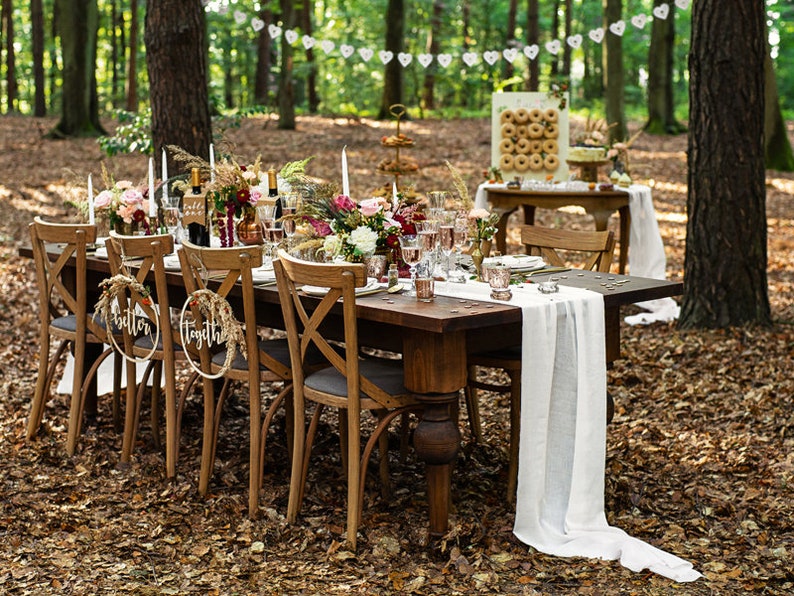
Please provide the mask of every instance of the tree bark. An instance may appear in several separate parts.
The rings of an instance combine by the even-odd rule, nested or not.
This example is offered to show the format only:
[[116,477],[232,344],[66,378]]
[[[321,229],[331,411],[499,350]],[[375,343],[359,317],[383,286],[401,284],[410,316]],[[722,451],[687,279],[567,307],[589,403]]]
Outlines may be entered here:
[[568,37],[572,35],[572,4],[571,0],[564,0],[565,13],[563,45],[563,59],[561,75],[567,79],[571,74],[572,48],[566,41]]
[[[280,46],[281,50],[278,98],[279,116],[278,128],[285,130],[295,130],[296,126],[295,105],[295,93],[293,77],[293,49],[282,33]],[[296,21],[293,0],[281,0],[281,16],[284,30],[293,29]]]
[[271,10],[263,9],[260,13],[259,18],[263,21],[264,25],[258,34],[257,45],[257,60],[254,91],[255,102],[260,105],[270,105],[269,83],[271,78],[271,73],[273,58],[272,44],[268,29],[272,22],[273,18]]
[[622,0],[603,0],[605,37],[603,54],[606,120],[611,127],[609,130],[610,142],[627,140],[627,130],[625,120],[623,56],[622,47],[622,37],[611,33],[608,28],[610,24],[622,19]]
[[46,116],[47,111],[46,106],[46,98],[44,60],[44,24],[42,0],[31,0],[31,26],[32,48],[34,83],[34,116],[39,117]]
[[[510,48],[517,46],[515,37],[517,24],[517,0],[509,0],[508,11],[508,16],[505,29],[506,35],[506,46]],[[507,80],[514,76],[515,70],[514,65],[505,59],[504,64],[504,79]],[[518,90],[515,85],[510,85],[505,87],[506,91]]]
[[[526,40],[528,46],[539,45],[539,23],[538,0],[527,0],[527,36]],[[529,91],[533,91],[537,92],[539,88],[539,78],[540,72],[539,61],[537,58],[533,60],[528,60],[529,64],[529,74],[526,89]]]
[[[160,158],[162,148],[168,144],[176,145],[192,154],[208,159],[211,139],[211,122],[209,109],[207,71],[207,51],[205,41],[205,18],[201,3],[196,0],[173,0],[166,2],[159,0],[147,0],[144,34],[152,113],[152,142],[156,158]],[[177,172],[174,163],[169,162],[169,172]]]
[[403,34],[404,30],[404,0],[388,0],[386,19],[386,30],[385,49],[392,52],[394,57],[390,62],[385,65],[384,88],[378,119],[390,118],[390,106],[403,103],[403,68],[397,59],[398,54],[404,50]]
[[[439,55],[440,47],[441,27],[444,8],[444,2],[441,0],[434,0],[431,21],[431,29],[426,47],[426,51],[434,56]],[[435,62],[429,65],[425,72],[423,84],[423,105],[424,109],[431,110],[435,108],[434,88],[435,84],[435,76],[437,68],[437,63]]]
[[[648,88],[647,99],[648,119],[645,126],[645,131],[654,134],[679,134],[687,128],[677,121],[675,117],[674,86],[673,76],[674,66],[673,52],[675,39],[674,11],[665,19],[653,19],[649,52],[648,57]],[[667,0],[655,0],[654,5],[658,6]]]
[[125,106],[127,111],[134,112],[138,112],[138,96],[137,92],[138,88],[137,84],[138,68],[137,60],[139,31],[138,0],[131,0],[130,5],[129,53],[127,64],[127,70],[125,96]]
[[15,63],[16,55],[14,46],[15,42],[15,38],[13,12],[13,0],[2,0],[2,12],[3,36],[5,48],[6,61],[6,85],[7,107],[8,112],[17,112],[18,92]]
[[692,38],[690,60],[690,108],[687,241],[685,253],[685,288],[679,324],[684,328],[722,328],[749,323],[768,325],[771,321],[766,275],[767,249],[763,128],[765,36],[765,11],[763,3],[740,0],[698,0],[692,8]]
[[[309,48],[305,50],[305,57],[309,70],[306,81],[306,87],[309,113],[313,114],[317,113],[321,102],[317,87],[317,65],[315,59],[314,48]],[[303,3],[303,8],[301,18],[302,24],[305,34],[311,36],[313,32],[312,14],[313,2],[306,0]]]

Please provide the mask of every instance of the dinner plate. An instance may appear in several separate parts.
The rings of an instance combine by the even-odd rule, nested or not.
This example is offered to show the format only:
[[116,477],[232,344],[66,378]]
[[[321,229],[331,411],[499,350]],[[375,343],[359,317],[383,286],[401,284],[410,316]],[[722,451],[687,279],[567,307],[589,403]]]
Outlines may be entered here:
[[510,266],[512,273],[525,273],[540,269],[546,266],[546,264],[541,256],[527,255],[504,255],[506,256],[495,257],[484,260],[484,263],[499,262]]
[[263,267],[256,268],[251,270],[253,282],[256,283],[262,283],[266,282],[275,281],[275,273],[272,266],[267,268]]
[[167,270],[180,270],[181,267],[178,255],[175,253],[173,254],[165,255],[163,259],[164,263],[164,268]]
[[[357,296],[379,290],[384,286],[376,278],[368,278],[367,284],[361,288],[356,288],[355,292]],[[305,294],[313,296],[323,296],[328,292],[329,288],[327,287],[304,285],[301,289]]]

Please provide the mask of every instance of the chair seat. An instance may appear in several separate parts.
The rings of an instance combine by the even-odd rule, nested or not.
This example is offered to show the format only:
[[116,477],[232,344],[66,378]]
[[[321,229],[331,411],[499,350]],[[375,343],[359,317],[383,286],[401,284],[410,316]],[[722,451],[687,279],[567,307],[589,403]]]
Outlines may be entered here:
[[[135,348],[140,348],[148,351],[152,350],[153,346],[153,342],[150,336],[147,335],[137,338],[134,344]],[[163,351],[163,340],[161,335],[158,339],[157,347],[157,351]],[[179,344],[173,341],[175,351],[179,352],[183,351],[183,347]],[[174,334],[178,335],[178,331]]]
[[[359,364],[360,373],[385,392],[394,395],[403,395],[409,393],[403,384],[404,374],[402,366],[395,366],[379,361],[362,360]],[[311,374],[305,378],[305,386],[312,389],[341,397],[347,396],[347,379],[332,366]],[[362,391],[362,398],[367,396]]]
[[[75,315],[70,314],[52,319],[50,326],[59,330],[71,333],[76,333],[77,328]],[[94,320],[102,329],[106,329],[105,321],[101,316],[97,316]],[[113,325],[113,331],[114,335],[121,335],[122,331],[120,327]],[[88,313],[87,317],[89,320],[93,318],[95,313]]]

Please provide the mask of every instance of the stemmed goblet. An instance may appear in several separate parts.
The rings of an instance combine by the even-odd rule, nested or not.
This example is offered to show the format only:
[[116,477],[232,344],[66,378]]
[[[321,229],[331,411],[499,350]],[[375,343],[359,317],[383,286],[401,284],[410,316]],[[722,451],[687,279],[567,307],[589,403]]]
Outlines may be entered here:
[[168,232],[174,239],[174,244],[179,244],[181,241],[181,214],[179,206],[179,196],[169,196],[164,202],[162,206],[163,210],[163,222]]
[[457,214],[453,211],[445,211],[442,216],[442,219],[439,226],[439,244],[445,259],[445,280],[449,280],[451,264],[451,255],[455,245],[454,240],[455,218]]
[[264,265],[272,265],[272,253],[273,247],[271,243],[269,230],[273,228],[275,224],[275,212],[276,208],[275,204],[265,204],[261,205],[257,205],[257,212],[259,217],[260,225],[262,229],[263,245],[263,255]]
[[428,262],[429,272],[433,273],[436,263],[436,248],[438,244],[439,234],[439,219],[427,219],[425,220],[419,220],[414,222],[417,233],[422,242],[423,256]]
[[296,223],[294,217],[297,210],[300,196],[298,192],[289,192],[281,195],[282,209],[282,217],[281,221],[284,234],[287,238],[287,250],[290,249],[291,240],[296,230]]
[[415,296],[416,292],[415,283],[417,266],[422,260],[423,247],[422,240],[418,235],[404,235],[399,237],[402,258],[409,267],[411,277],[410,288],[403,294],[407,296]]
[[461,282],[465,282],[466,277],[460,266],[461,256],[463,251],[469,244],[469,221],[464,212],[457,212],[454,222],[453,236],[454,238],[454,247],[456,254],[456,260],[455,269],[452,275],[452,281]]

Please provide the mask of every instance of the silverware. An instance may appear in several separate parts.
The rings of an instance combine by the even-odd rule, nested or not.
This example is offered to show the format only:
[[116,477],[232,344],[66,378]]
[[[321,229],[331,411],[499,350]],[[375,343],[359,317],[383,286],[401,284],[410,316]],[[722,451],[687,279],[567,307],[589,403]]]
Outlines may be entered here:
[[561,272],[570,271],[570,268],[562,267],[551,267],[526,273],[525,275],[530,276],[545,274],[556,273]]

